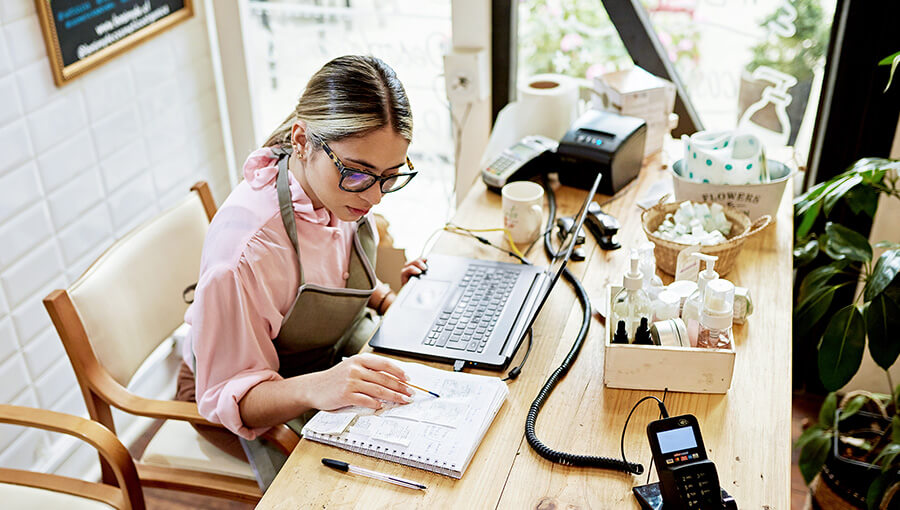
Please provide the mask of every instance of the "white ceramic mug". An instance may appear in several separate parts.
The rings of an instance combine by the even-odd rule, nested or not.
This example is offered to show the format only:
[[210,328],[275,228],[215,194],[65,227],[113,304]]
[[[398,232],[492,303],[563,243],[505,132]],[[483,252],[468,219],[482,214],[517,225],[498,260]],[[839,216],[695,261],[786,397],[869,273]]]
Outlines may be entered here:
[[504,226],[509,232],[515,244],[527,244],[536,240],[540,232],[543,219],[542,206],[544,191],[542,185],[529,181],[517,181],[506,184],[501,191]]

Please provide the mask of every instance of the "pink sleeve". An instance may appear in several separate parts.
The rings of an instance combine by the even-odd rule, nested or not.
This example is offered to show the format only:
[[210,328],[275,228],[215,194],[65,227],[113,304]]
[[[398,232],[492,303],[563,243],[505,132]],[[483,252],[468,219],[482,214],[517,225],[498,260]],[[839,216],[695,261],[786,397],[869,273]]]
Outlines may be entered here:
[[252,440],[269,428],[250,429],[243,424],[238,403],[248,391],[260,382],[283,379],[277,372],[278,358],[272,341],[270,320],[260,310],[260,299],[264,300],[264,296],[253,295],[237,270],[223,266],[207,268],[202,273],[189,314],[191,326],[190,346],[195,364],[194,369],[198,409],[201,415],[212,422],[221,424],[241,437]]

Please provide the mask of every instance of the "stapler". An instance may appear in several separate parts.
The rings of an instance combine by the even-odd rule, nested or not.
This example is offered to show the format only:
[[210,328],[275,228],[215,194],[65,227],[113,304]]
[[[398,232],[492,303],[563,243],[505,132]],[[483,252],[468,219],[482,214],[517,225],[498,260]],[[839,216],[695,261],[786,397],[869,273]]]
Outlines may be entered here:
[[605,250],[614,250],[622,247],[614,238],[620,227],[620,225],[616,218],[602,211],[600,205],[593,201],[588,205],[588,212],[584,224],[596,239],[600,247]]
[[[560,242],[564,242],[568,236],[574,225],[574,218],[570,217],[561,217],[557,219],[557,224],[558,228],[557,233]],[[574,261],[583,261],[586,257],[583,247],[581,246],[585,241],[583,227],[582,227],[577,234],[575,241],[575,247],[572,252],[570,259]]]

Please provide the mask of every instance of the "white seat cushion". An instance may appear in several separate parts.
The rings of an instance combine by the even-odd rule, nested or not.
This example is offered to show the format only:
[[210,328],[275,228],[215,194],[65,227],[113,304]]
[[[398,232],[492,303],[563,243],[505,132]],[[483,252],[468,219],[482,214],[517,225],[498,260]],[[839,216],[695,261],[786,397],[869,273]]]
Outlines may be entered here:
[[4,508],[19,509],[31,509],[38,510],[51,509],[82,510],[115,510],[114,507],[98,501],[58,492],[37,488],[4,483],[0,483],[0,499]]
[[149,443],[141,460],[143,464],[168,467],[173,467],[220,474],[255,480],[252,470],[247,462],[240,461],[222,451],[197,433],[189,423],[177,420],[167,420]]

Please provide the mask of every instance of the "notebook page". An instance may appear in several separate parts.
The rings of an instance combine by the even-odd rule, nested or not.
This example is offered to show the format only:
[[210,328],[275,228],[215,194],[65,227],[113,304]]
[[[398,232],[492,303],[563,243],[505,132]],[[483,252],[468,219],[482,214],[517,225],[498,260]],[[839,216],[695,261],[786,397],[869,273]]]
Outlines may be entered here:
[[303,429],[304,436],[363,453],[420,467],[431,466],[446,474],[459,477],[473,456],[494,416],[508,394],[508,387],[498,378],[440,370],[414,363],[395,362],[405,371],[411,382],[440,394],[440,399],[414,389],[412,404],[400,405],[386,403],[384,408],[378,411],[355,406],[332,412],[319,412]]

